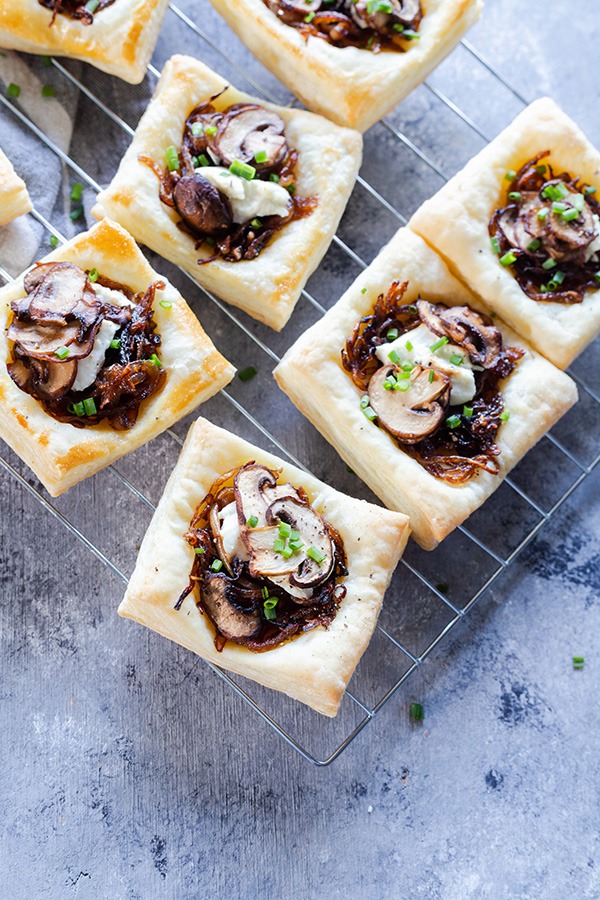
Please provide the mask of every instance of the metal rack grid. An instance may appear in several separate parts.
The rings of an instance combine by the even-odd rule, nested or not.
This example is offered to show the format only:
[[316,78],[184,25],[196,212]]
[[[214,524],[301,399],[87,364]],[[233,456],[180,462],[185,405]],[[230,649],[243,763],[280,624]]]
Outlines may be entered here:
[[[400,566],[403,582],[399,591],[392,588],[392,603],[387,595],[384,611],[398,598],[402,622],[399,639],[394,621],[386,622],[383,612],[372,643],[378,645],[365,665],[370,651],[363,658],[345,695],[342,730],[320,755],[309,749],[283,720],[292,719],[302,732],[303,722],[298,722],[298,705],[251,683],[247,686],[213,664],[205,663],[293,748],[314,765],[323,766],[332,763],[410,677],[445,636],[506,569],[600,461],[600,455],[585,446],[569,447],[558,426],[530,453],[543,455],[520,474],[522,463],[497,493],[506,492],[505,503],[509,520],[517,505],[519,512],[507,537],[504,518],[495,511],[492,524],[475,514],[469,528],[462,526],[438,550],[426,555],[411,545]],[[129,579],[121,567],[19,471],[18,465],[0,457],[0,465],[125,585]],[[100,185],[9,99],[0,95],[0,104],[93,190],[100,191]],[[276,100],[175,4],[170,4],[170,12],[266,100]],[[179,272],[274,364],[280,357],[239,315],[206,290],[201,290],[186,272]],[[275,448],[303,470],[308,471],[301,461],[227,389],[220,394],[234,411]],[[52,66],[129,137],[135,130],[55,58]],[[387,119],[379,126],[440,178],[447,179],[440,167],[412,140]],[[435,86],[425,81],[425,88],[469,129],[487,142],[488,136],[465,112]],[[589,427],[590,415],[600,419],[600,397],[595,389],[574,372],[570,370],[588,405],[575,407]],[[465,598],[453,596],[441,578],[456,565],[457,540],[463,580],[477,575]],[[527,102],[468,41],[462,40],[462,48],[521,104]],[[148,510],[154,511],[155,503],[114,464],[107,469],[120,485]],[[360,175],[357,184],[400,225],[408,219]],[[545,476],[549,459],[562,474],[551,487],[549,504],[547,478],[542,497],[536,499],[535,470]],[[364,269],[366,262],[337,234],[333,243],[356,265]],[[30,215],[62,243],[67,238],[35,208]],[[305,289],[303,299],[320,315],[326,308]],[[183,441],[173,428],[166,435],[177,452]],[[330,721],[317,716],[320,735],[328,729]],[[407,580],[412,578],[411,603],[407,605]],[[152,64],[148,73],[156,79],[160,73]],[[10,282],[10,274],[0,267],[0,277]],[[314,735],[314,721],[307,724]],[[366,664],[367,678],[361,674]],[[500,539],[501,549],[493,548]]]

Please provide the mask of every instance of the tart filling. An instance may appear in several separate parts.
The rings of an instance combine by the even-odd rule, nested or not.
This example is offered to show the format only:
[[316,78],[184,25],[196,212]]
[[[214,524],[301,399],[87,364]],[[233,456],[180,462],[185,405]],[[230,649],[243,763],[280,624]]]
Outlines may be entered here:
[[214,252],[207,258],[198,260],[199,265],[208,263],[220,257],[230,262],[255,259],[278,231],[291,221],[308,216],[316,207],[317,199],[297,196],[295,168],[299,154],[287,142],[284,122],[276,113],[256,104],[237,103],[220,112],[212,104],[219,94],[192,110],[185,123],[181,147],[170,146],[166,151],[166,165],[163,169],[151,158],[143,154],[139,156],[140,161],[151,167],[160,181],[159,194],[161,201],[175,210],[180,217],[177,226],[196,240],[196,250],[206,244]]
[[555,175],[550,164],[540,162],[550,156],[550,151],[543,151],[526,163],[517,173],[508,172],[507,205],[495,211],[488,225],[492,246],[503,266],[511,267],[522,290],[533,300],[567,304],[582,303],[586,290],[600,287],[600,205],[595,198],[595,187],[582,183],[567,172]]
[[393,282],[387,294],[379,296],[372,314],[359,319],[341,354],[343,364],[361,394],[360,406],[367,419],[387,431],[408,455],[412,456],[431,474],[452,484],[462,484],[483,470],[498,475],[497,457],[500,451],[495,441],[500,426],[510,415],[505,411],[499,383],[512,372],[524,351],[513,347],[504,347],[501,333],[490,318],[466,306],[449,307],[419,299],[415,306],[402,303],[409,282]]
[[58,420],[79,427],[96,424],[105,419],[114,430],[127,430],[135,424],[141,402],[163,388],[167,375],[157,354],[161,342],[153,316],[153,304],[156,290],[164,287],[163,282],[155,282],[143,293],[134,293],[124,286],[103,278],[95,269],[88,272],[69,262],[37,263],[24,279],[25,297],[11,303],[13,315],[7,335],[12,344],[12,360],[7,363],[8,373],[18,387],[41,402],[48,413]]
[[89,0],[84,4],[80,3],[79,0],[37,0],[40,5],[52,11],[52,17],[50,25],[54,23],[56,16],[60,14],[81,21],[83,25],[92,25],[94,20],[94,14],[99,12],[111,5],[116,0]]
[[297,29],[307,39],[312,36],[325,40],[331,44],[342,48],[351,46],[376,52],[387,50],[406,52],[411,41],[419,39],[418,30],[423,14],[419,0],[262,0],[281,22]]
[[343,543],[337,531],[316,512],[303,488],[278,483],[280,472],[251,461],[222,475],[196,509],[185,538],[196,553],[189,582],[174,608],[180,608],[186,596],[196,589],[198,610],[210,619],[215,628],[215,646],[220,652],[229,640],[259,653],[275,647],[299,633],[321,626],[326,628],[333,620],[347,589],[339,581],[348,574]]

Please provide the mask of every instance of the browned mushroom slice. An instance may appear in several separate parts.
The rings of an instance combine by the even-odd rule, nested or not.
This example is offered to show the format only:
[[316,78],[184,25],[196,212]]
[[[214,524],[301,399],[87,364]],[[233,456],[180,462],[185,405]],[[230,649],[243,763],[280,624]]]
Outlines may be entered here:
[[488,368],[494,367],[502,350],[502,338],[499,331],[488,316],[478,313],[466,306],[451,307],[447,308],[421,299],[417,301],[417,310],[422,321],[433,333],[447,337],[450,341],[465,347],[473,364]]
[[[219,124],[218,131],[214,139],[214,145],[223,165],[228,166],[236,159],[248,163],[262,170],[271,168],[282,162],[287,152],[287,143],[284,133],[285,123],[276,113],[254,104],[237,104],[229,109]],[[261,153],[266,153],[266,159],[260,163],[254,158]]]
[[56,400],[66,395],[72,386],[77,374],[77,363],[74,359],[63,362],[46,362],[34,359],[28,359],[27,362],[17,358],[14,362],[7,365],[7,369],[14,382],[23,390],[38,398]]
[[262,621],[258,612],[254,610],[246,612],[234,605],[235,591],[235,585],[224,575],[217,574],[208,576],[201,590],[201,602],[204,609],[220,633],[227,639],[238,643],[254,636],[259,632],[262,626]]
[[[588,204],[584,203],[578,217],[567,222],[561,214],[552,212],[545,218],[543,232],[543,244],[548,253],[558,262],[565,261],[582,262],[586,249],[596,236],[595,224],[592,211]],[[568,202],[573,195],[564,199]]]
[[254,577],[274,577],[291,574],[298,566],[299,560],[292,557],[286,560],[283,554],[275,551],[274,544],[279,536],[279,529],[277,525],[247,530],[247,544],[250,555],[249,572]]
[[231,207],[228,200],[208,180],[198,173],[178,179],[173,192],[173,198],[176,210],[186,224],[196,231],[211,236],[216,236],[226,231],[233,221]]
[[518,207],[510,207],[504,211],[498,220],[498,225],[511,245],[529,255],[535,255],[536,251],[529,248],[533,240],[541,235],[543,228],[543,222],[539,219],[537,214],[542,205],[536,192],[527,195],[522,194],[522,198]]
[[[377,31],[384,32],[391,21],[408,28],[419,24],[421,17],[421,13],[419,0],[389,0],[385,3],[379,4],[374,4],[375,8],[366,0],[362,0],[354,1],[349,4],[350,14],[357,25],[361,28],[372,28]],[[399,32],[398,37],[403,36]]]
[[[326,524],[320,515],[310,506],[293,497],[286,497],[274,501],[268,508],[266,514],[267,522],[272,523],[279,521],[286,523],[299,532],[300,542],[305,545],[298,554],[293,554],[289,561],[292,565],[290,581],[297,586],[303,588],[313,587],[325,580],[331,573],[334,562],[334,549]],[[307,555],[310,548],[312,548],[311,556]]]
[[419,442],[435,433],[443,422],[450,395],[450,383],[447,377],[434,369],[415,366],[411,373],[408,390],[404,391],[386,390],[383,384],[395,370],[394,366],[384,366],[377,371],[370,381],[368,391],[371,408],[375,411],[382,426],[401,441],[411,444]]
[[420,0],[391,0],[392,10],[392,15],[394,19],[406,27],[418,25],[422,17]]
[[17,358],[12,362],[7,364],[7,370],[14,383],[22,390],[28,393],[31,393],[32,381],[32,371],[21,359]]
[[[56,263],[48,272],[37,286],[31,297],[28,313],[31,318],[50,324],[65,325],[68,317],[82,301],[87,281],[87,274],[77,266],[67,263]],[[100,306],[92,293],[86,300],[85,306],[91,306],[92,321],[99,315]],[[89,324],[89,315],[86,308],[86,320]]]
[[13,319],[6,336],[19,347],[22,355],[51,362],[56,362],[55,352],[64,346],[69,348],[69,359],[78,359],[86,356],[92,351],[95,334],[95,328],[90,331],[84,342],[78,342],[80,328],[77,322],[72,322],[63,327],[55,326],[45,327],[34,322],[26,323]]
[[262,489],[266,487],[275,487],[276,479],[271,471],[267,467],[253,464],[243,467],[236,475],[234,481],[234,487],[238,516],[238,520],[240,524],[242,537],[250,551],[247,539],[247,520],[254,516],[257,521],[257,526],[262,527],[266,525],[266,509],[267,505],[262,495]]

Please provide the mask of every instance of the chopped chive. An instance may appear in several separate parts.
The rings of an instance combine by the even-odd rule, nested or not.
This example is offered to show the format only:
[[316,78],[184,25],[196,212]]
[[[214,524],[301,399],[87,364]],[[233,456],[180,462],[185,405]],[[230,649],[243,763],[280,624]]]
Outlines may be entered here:
[[291,527],[288,523],[284,522],[280,522],[279,527],[279,533],[280,537],[284,538],[288,538],[291,533]]
[[233,174],[246,180],[252,180],[256,174],[256,169],[252,166],[238,159],[234,159],[229,167],[229,171]]
[[550,211],[548,207],[541,207],[537,212],[537,217],[539,221],[546,219],[549,214]]
[[42,88],[42,96],[47,97],[55,97],[56,93],[56,88],[52,85],[44,85]]
[[459,355],[459,354],[454,353],[450,356],[449,361],[450,363],[456,366],[458,366],[462,365],[464,361],[464,357]]
[[269,176],[269,180],[274,183],[279,183],[280,179],[280,176],[274,173],[273,173]]
[[433,354],[443,346],[449,342],[449,340],[446,336],[442,336],[440,339],[430,346],[430,350]]
[[152,362],[156,367],[161,368],[162,368],[162,363],[158,356],[156,354],[152,354],[150,358],[150,362]]
[[585,663],[584,657],[578,656],[574,656],[572,659],[574,669],[583,669],[584,667],[584,661]]
[[361,290],[361,294],[362,294],[366,293],[367,289],[368,288],[364,287]]
[[195,170],[199,165],[199,158],[196,156],[192,156],[192,165]]
[[249,528],[254,528],[256,527],[258,523],[258,519],[255,515],[251,515],[247,520],[247,524]]
[[296,185],[294,184],[290,184],[286,188],[290,194],[290,195],[294,195],[296,190]]
[[394,382],[388,379],[384,379],[383,386],[385,390],[390,391],[392,390],[394,386]]
[[433,369],[430,369],[428,379],[429,383],[432,383],[434,379],[435,375],[435,373]]
[[209,158],[203,153],[199,155],[198,159],[198,163],[199,163],[201,167],[207,167],[211,165],[211,162]]
[[500,416],[500,420],[504,422],[508,421],[510,417],[510,412],[506,411],[507,412],[503,412]]
[[552,204],[552,211],[555,213],[564,213],[568,208],[566,203],[562,201],[554,201]]
[[285,541],[279,538],[278,538],[274,540],[273,548],[276,553],[281,553],[283,550],[285,546]]
[[[399,373],[398,372],[397,378],[400,380],[405,380],[410,379],[411,375],[411,371],[403,371]],[[393,376],[389,376],[390,378]]]
[[311,545],[307,551],[307,556],[320,565],[325,559],[327,555],[320,551],[315,547]]
[[18,98],[21,92],[21,87],[11,82],[7,88],[7,95],[13,98]]
[[408,40],[419,40],[420,38],[420,34],[412,30],[405,29],[403,33],[403,38],[406,38]]
[[574,220],[579,217],[579,212],[576,208],[572,208],[566,210],[561,213],[563,220],[569,222]]
[[594,186],[587,186],[584,188],[584,192],[586,196],[590,196],[597,192],[597,188]]
[[265,150],[261,150],[254,153],[254,161],[260,164],[268,161],[268,154]]
[[363,395],[360,402],[360,407],[361,409],[365,409],[369,404],[369,399],[368,395]]
[[217,131],[218,130],[216,126],[212,125],[209,125],[204,128],[204,133],[210,137],[216,135]]
[[410,352],[411,351],[413,350],[413,346],[412,342],[408,341],[405,344],[405,346],[406,350]]
[[397,32],[398,33],[403,33],[406,27],[398,23],[397,23],[393,25],[393,30]]
[[110,343],[110,349],[114,349],[115,350],[119,349],[121,344],[121,340],[119,339],[112,339]]
[[72,221],[76,221],[82,217],[83,213],[83,206],[79,206],[70,212],[70,217]]
[[265,602],[264,604],[265,608],[274,609],[277,605],[278,601],[278,597],[269,597],[268,591],[265,587],[263,590],[267,590],[266,597],[263,593],[263,595]]
[[267,620],[272,620],[276,619],[276,615],[275,611],[271,608],[264,608],[264,615]]
[[254,378],[257,373],[257,369],[252,366],[250,366],[238,372],[238,377],[242,382],[246,382]]
[[400,358],[398,354],[395,350],[393,350],[388,353],[388,358],[392,363],[397,364],[400,362]]
[[168,300],[162,299],[164,300],[159,301],[159,306],[164,309],[167,310],[172,308],[172,302]]
[[58,359],[62,360],[69,356],[70,352],[66,346],[62,346],[54,351]]
[[574,208],[580,212],[583,210],[585,203],[585,196],[580,193],[571,196],[571,201]]
[[252,218],[251,223],[252,227],[256,228],[260,228],[262,226],[262,222],[261,219],[257,218]]
[[52,64],[52,60],[50,56],[46,55],[42,57],[42,62],[44,67],[49,68]]
[[285,547],[285,545],[282,551],[281,551],[283,556],[285,559],[289,559],[292,555],[293,551],[290,547]]
[[205,551],[203,547],[197,547],[194,552],[195,552],[196,555],[201,556],[205,554]]
[[391,342],[397,339],[399,333],[397,328],[392,328],[387,331],[386,336],[387,341]]
[[540,165],[536,165],[536,172],[541,175],[543,175],[546,173],[547,169],[546,165],[542,164],[538,164]]
[[465,405],[463,408],[463,415],[467,418],[471,418],[473,415],[473,407],[467,406]]
[[87,416],[92,416],[97,414],[97,410],[94,398],[87,398],[83,400],[83,405],[84,411]]
[[520,199],[521,197],[521,193],[516,191],[514,192],[509,192],[508,196],[510,200],[516,201]]
[[416,314],[418,310],[417,309],[416,305],[412,305],[412,304],[407,306],[407,310],[411,313]]
[[593,279],[595,283],[600,283],[600,270],[593,275]]
[[304,19],[304,23],[309,24],[315,17],[315,12],[311,10]]
[[171,172],[179,169],[179,161],[177,149],[172,145],[167,147],[165,151],[165,155],[167,163],[168,168]]
[[91,269],[88,275],[90,282],[94,283],[98,280],[99,274],[97,268],[92,268],[94,269]]
[[292,530],[290,534],[290,541],[298,541],[300,537],[300,532],[297,530]]
[[304,543],[299,541],[290,541],[289,544],[290,547],[294,553],[298,552],[304,547]]
[[557,264],[555,260],[550,257],[543,263],[542,264],[542,268],[547,271],[548,271],[556,267]]
[[50,245],[54,248],[58,246],[59,242],[59,238],[55,235],[51,235],[49,241],[50,239]]
[[261,590],[261,595],[264,600],[268,600],[269,598],[269,591],[267,587],[263,586]]
[[536,238],[535,237],[527,246],[527,250],[533,252],[537,251],[540,247],[541,243],[540,239]]
[[496,237],[492,237],[491,240],[491,244],[493,252],[497,255],[499,254],[501,249],[499,239]]
[[214,572],[220,572],[223,566],[223,562],[219,559],[215,559],[212,563],[210,567],[210,569]]
[[405,381],[401,382],[397,382],[393,387],[394,390],[402,392],[407,392],[410,386],[410,381]]
[[268,597],[263,604],[263,608],[264,614],[266,619],[270,620],[274,620],[276,617],[275,606],[276,608],[278,602],[278,598],[272,597]]
[[414,702],[410,704],[410,718],[414,721],[422,721],[424,717],[424,710],[422,704]]
[[461,423],[461,417],[458,415],[452,415],[446,419],[446,423],[450,429],[454,429],[458,427]]
[[556,285],[561,285],[564,281],[567,274],[557,269],[553,275],[552,281],[556,283]]
[[95,12],[99,5],[99,0],[88,0],[84,7],[87,11],[93,14]]
[[194,122],[191,126],[191,131],[193,136],[197,137],[203,135],[204,131],[203,126],[201,122]]
[[85,411],[83,402],[77,402],[72,404],[72,410],[75,415],[79,417],[83,417],[85,415]]
[[514,170],[508,170],[505,174],[505,180],[512,181],[515,179],[516,175],[516,171]]
[[377,414],[376,413],[371,407],[372,406],[368,406],[362,409],[364,414],[369,421],[373,421],[377,418]]
[[506,267],[512,265],[516,261],[517,257],[514,252],[510,251],[500,257],[499,261],[502,265]]

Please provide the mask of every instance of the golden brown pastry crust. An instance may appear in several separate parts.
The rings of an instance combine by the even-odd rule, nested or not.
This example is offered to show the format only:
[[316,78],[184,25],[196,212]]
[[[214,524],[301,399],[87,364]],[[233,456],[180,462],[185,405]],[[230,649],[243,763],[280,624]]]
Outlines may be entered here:
[[406,52],[384,52],[377,54],[353,47],[339,48],[322,39],[310,37],[307,42],[298,30],[284,24],[259,0],[211,0],[212,4],[257,58],[312,110],[326,116],[335,122],[363,132],[385,115],[425,78],[455,47],[463,35],[479,18],[483,5],[482,0],[421,0],[425,15],[419,28],[420,39],[411,43]]
[[[162,391],[142,404],[136,424],[128,431],[114,431],[105,421],[96,426],[82,429],[58,421],[46,413],[40,402],[18,388],[9,376],[6,366],[9,355],[6,326],[11,316],[10,302],[25,295],[22,276],[0,290],[0,436],[31,468],[53,497],[155,437],[226,385],[236,370],[219,354],[180,294],[161,276],[152,269],[131,237],[119,226],[107,219],[46,256],[45,260],[68,260],[85,269],[97,268],[102,275],[136,291],[143,291],[154,281],[164,281],[167,287],[155,293],[154,315],[161,341],[160,356],[167,373],[167,381]],[[164,310],[159,304],[161,300],[171,301],[172,307]]]
[[500,476],[483,471],[462,485],[452,485],[431,475],[416,460],[405,454],[387,432],[367,421],[359,407],[360,395],[341,363],[340,352],[358,319],[371,312],[378,294],[387,292],[392,280],[410,281],[404,302],[415,303],[419,295],[431,301],[482,308],[481,300],[453,277],[440,257],[408,228],[401,229],[335,305],[289,349],[273,373],[279,385],[355,471],[388,507],[408,514],[414,539],[426,549],[432,549],[484,502],[501,483],[505,475],[577,399],[577,389],[570,378],[537,354],[499,319],[495,320],[506,344],[526,350],[512,375],[501,384],[506,409],[511,416],[502,424],[498,434]]
[[118,0],[95,16],[93,24],[88,26],[68,16],[58,15],[50,28],[52,12],[42,6],[35,0],[3,0],[0,4],[0,47],[37,54],[55,55],[79,59],[133,84],[140,83],[143,79],[155,45],[162,20],[169,0]]
[[[300,700],[327,716],[335,716],[348,682],[372,635],[384,593],[408,539],[409,530],[407,517],[346,496],[295,467],[200,418],[193,426],[142,544],[137,563],[118,613],[135,620],[216,664]],[[349,574],[342,582],[348,590],[329,629],[318,627],[268,651],[258,653],[229,641],[220,654],[214,647],[214,626],[198,611],[193,596],[187,596],[180,610],[173,609],[190,576],[194,553],[182,536],[188,529],[195,507],[222,473],[251,460],[272,468],[283,468],[281,479],[305,488],[315,509],[343,536]]]
[[600,331],[600,291],[588,290],[582,303],[569,305],[534,301],[524,293],[510,269],[502,266],[491,248],[488,226],[492,213],[506,203],[506,171],[517,170],[540,151],[551,150],[549,160],[556,174],[565,171],[600,189],[600,154],[580,130],[550,98],[543,98],[534,102],[413,215],[408,225],[446,258],[453,270],[477,292],[487,307],[496,311],[540,352],[561,368],[566,368]]
[[154,97],[138,126],[133,140],[111,184],[99,194],[93,213],[98,218],[107,215],[124,225],[138,240],[186,270],[199,284],[279,331],[287,321],[307,280],[322,259],[334,234],[352,189],[361,161],[362,141],[359,134],[332,124],[321,117],[299,110],[279,107],[257,100],[230,87],[212,104],[219,110],[238,102],[254,102],[276,111],[286,123],[286,137],[299,154],[297,166],[297,193],[301,196],[317,196],[319,205],[310,216],[290,222],[275,235],[256,259],[232,263],[219,259],[200,267],[196,260],[209,256],[209,249],[194,250],[194,239],[177,228],[178,215],[159,200],[158,179],[148,166],[138,161],[138,154],[145,153],[164,166],[166,148],[171,145],[180,146],[185,120],[194,107],[226,87],[227,82],[199,61],[186,56],[173,56],[165,66]]
[[0,148],[0,226],[4,225],[16,218],[27,213],[33,208],[25,183],[16,173],[10,161]]

